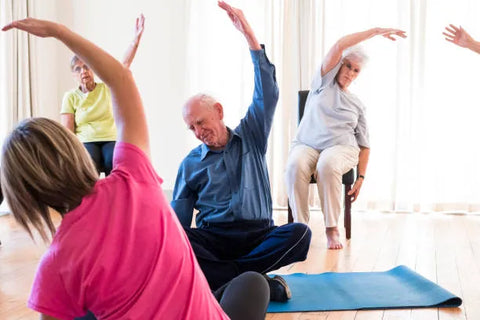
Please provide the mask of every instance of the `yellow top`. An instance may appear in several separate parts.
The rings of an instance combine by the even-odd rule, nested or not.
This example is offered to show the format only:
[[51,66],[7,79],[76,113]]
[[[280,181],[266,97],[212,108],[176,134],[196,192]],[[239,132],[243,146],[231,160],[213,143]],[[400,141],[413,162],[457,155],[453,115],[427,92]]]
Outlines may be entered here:
[[62,104],[61,113],[69,113],[74,114],[75,122],[75,133],[81,142],[116,141],[116,129],[113,116],[110,89],[103,83],[97,83],[94,90],[85,94],[78,88],[65,93]]

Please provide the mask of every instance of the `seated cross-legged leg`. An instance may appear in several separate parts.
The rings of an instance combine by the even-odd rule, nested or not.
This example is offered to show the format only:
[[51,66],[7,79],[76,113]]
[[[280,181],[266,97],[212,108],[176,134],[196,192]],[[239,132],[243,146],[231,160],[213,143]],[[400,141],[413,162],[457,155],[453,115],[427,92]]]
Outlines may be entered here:
[[295,222],[308,223],[310,216],[309,208],[308,204],[309,188],[311,177],[315,170],[319,155],[318,151],[308,146],[301,144],[299,144],[292,147],[287,162],[285,175],[285,179],[288,199]]
[[347,172],[358,163],[358,148],[352,146],[338,145],[326,149],[321,152],[317,165],[317,183],[321,206],[324,216],[327,240],[327,245],[329,249],[341,249],[343,246],[339,238],[338,221],[341,211],[342,187],[342,175]]
[[[216,290],[226,283],[244,272],[253,271],[263,274],[297,261],[302,261],[306,259],[311,239],[311,232],[307,225],[299,223],[294,223],[277,227],[267,223],[262,226],[254,226],[249,223],[249,232],[245,232],[245,224],[237,223],[237,226],[231,225],[227,228],[212,227],[205,229],[184,228],[187,234],[198,261],[212,290]],[[279,279],[266,278],[271,290],[271,299],[277,301],[285,300],[289,297],[288,286]]]
[[311,239],[311,231],[306,224],[299,223],[292,223],[276,227],[270,227],[268,231],[264,234],[262,241],[247,254],[237,259],[236,262],[241,272],[252,270],[262,273],[266,273],[280,268],[284,266],[298,261],[302,261],[306,259]]

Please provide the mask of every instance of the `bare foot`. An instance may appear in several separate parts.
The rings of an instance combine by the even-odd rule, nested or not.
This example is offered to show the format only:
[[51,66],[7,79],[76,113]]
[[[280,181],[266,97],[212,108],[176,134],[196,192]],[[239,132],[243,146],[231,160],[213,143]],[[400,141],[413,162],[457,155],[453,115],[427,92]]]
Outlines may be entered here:
[[326,229],[327,243],[328,249],[333,249],[335,250],[344,248],[339,238],[339,232],[337,227],[327,227]]

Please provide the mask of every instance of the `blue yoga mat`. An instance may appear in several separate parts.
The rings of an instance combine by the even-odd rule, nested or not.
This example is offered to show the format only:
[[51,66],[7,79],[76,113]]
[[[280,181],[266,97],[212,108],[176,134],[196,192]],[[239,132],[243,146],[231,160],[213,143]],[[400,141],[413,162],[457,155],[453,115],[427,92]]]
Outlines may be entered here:
[[330,272],[319,274],[305,274],[299,273],[281,276],[287,281],[292,293],[292,297],[287,303],[271,302],[268,308],[268,312],[291,312],[347,310],[400,308],[435,307],[459,307],[463,300],[405,266],[399,266],[388,271],[382,272],[363,272],[341,273]]

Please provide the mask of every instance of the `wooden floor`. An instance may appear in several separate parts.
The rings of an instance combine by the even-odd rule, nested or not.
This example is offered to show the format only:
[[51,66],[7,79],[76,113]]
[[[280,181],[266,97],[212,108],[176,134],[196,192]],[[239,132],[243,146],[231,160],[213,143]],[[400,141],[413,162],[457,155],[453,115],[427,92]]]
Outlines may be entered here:
[[[345,248],[337,251],[327,250],[323,232],[323,222],[319,212],[313,212],[311,224],[313,232],[312,243],[307,261],[283,268],[276,273],[292,273],[296,272],[319,273],[330,271],[346,272],[355,271],[384,271],[401,264],[407,266],[459,296],[463,299],[463,305],[459,308],[437,309],[415,309],[360,311],[297,313],[285,314],[268,314],[266,320],[307,320],[326,319],[361,320],[380,319],[384,320],[403,319],[427,320],[432,319],[465,319],[476,320],[480,319],[480,216],[429,214],[403,214],[353,213],[352,240],[346,243]],[[37,246],[30,240],[24,231],[19,229],[9,216],[1,216],[0,221],[0,239],[3,243],[0,247],[0,320],[25,319],[39,319],[37,315],[25,306],[36,265],[45,248],[40,241]],[[286,212],[279,211],[273,214],[278,225],[286,222]]]

